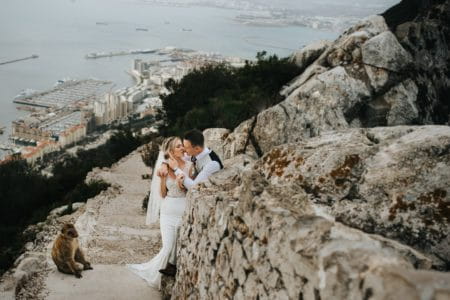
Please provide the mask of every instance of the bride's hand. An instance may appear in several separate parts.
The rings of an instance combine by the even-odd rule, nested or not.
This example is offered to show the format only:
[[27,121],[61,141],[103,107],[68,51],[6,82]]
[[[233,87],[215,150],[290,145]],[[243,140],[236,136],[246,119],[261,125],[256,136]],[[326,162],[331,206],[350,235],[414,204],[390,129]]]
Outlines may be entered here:
[[166,177],[168,174],[168,165],[164,163],[160,167],[157,171],[157,176],[162,177]]
[[180,189],[184,189],[185,188],[183,184],[185,176],[184,174],[179,174],[178,176],[177,174],[176,181]]

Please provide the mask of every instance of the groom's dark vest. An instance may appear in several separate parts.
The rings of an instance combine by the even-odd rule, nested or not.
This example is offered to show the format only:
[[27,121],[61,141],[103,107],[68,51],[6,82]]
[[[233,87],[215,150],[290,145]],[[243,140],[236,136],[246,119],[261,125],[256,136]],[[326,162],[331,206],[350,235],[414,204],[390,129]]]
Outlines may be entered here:
[[195,163],[195,166],[196,174],[200,173],[207,164],[211,161],[216,161],[219,163],[220,167],[220,169],[223,169],[223,165],[220,159],[217,154],[213,151],[211,150],[210,154],[204,155],[201,159],[197,159]]

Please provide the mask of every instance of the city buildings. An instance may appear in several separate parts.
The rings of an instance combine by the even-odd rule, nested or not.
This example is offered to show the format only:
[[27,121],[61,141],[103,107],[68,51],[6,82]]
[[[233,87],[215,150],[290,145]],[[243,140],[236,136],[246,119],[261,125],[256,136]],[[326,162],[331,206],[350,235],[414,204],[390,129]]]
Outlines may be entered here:
[[60,147],[64,147],[72,143],[79,141],[85,137],[87,133],[87,123],[89,122],[81,111],[65,111],[58,114],[53,113],[47,114],[48,118],[44,120],[39,120],[38,118],[30,116],[13,122],[12,131],[10,138],[18,144],[33,146],[37,146],[38,142],[49,141],[56,142]]
[[107,124],[127,116],[129,111],[131,111],[129,102],[125,99],[113,92],[105,94],[103,98],[94,102],[94,107],[95,125],[97,126]]
[[169,90],[165,87],[165,83],[171,79],[179,81],[191,71],[209,64],[216,64],[223,63],[238,67],[244,65],[245,61],[239,58],[225,57],[215,53],[200,52],[172,47],[167,47],[157,51],[163,58],[157,61],[144,61],[140,59],[134,59],[130,73],[136,80],[136,85],[129,87],[113,90],[114,85],[110,82],[89,79],[85,80],[62,80],[53,88],[47,91],[36,93],[27,93],[15,98],[14,102],[33,107],[32,112],[29,116],[13,121],[11,139],[16,144],[5,148],[13,149],[17,146],[21,146],[21,154],[29,163],[34,163],[45,154],[74,144],[85,138],[88,133],[94,130],[97,126],[108,125],[118,121],[125,122],[130,116],[142,118],[158,114],[162,108],[161,94],[168,94]]

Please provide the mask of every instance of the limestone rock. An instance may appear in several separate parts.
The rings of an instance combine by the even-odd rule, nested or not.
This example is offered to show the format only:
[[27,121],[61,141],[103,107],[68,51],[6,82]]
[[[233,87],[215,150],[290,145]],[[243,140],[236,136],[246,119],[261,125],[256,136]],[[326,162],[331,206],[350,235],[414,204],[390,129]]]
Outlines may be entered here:
[[388,126],[402,125],[406,125],[413,124],[418,121],[419,114],[415,103],[417,98],[418,89],[415,83],[410,79],[408,79],[394,87],[390,90],[382,97],[384,101],[388,104],[390,108],[386,118]]
[[414,62],[412,66],[412,78],[419,89],[420,99],[418,103],[419,114],[421,123],[430,124],[450,124],[450,107],[448,104],[448,92],[450,88],[450,66],[449,62],[450,56],[449,42],[450,30],[450,1],[413,1],[403,0],[397,5],[386,11],[383,15],[402,46],[411,54]]
[[378,15],[373,15],[375,16],[370,16],[365,18],[353,26],[351,27],[343,33],[343,36],[352,34],[354,32],[362,31],[366,32],[369,36],[375,36],[381,33],[389,30],[389,29],[383,17]]
[[447,299],[450,295],[450,274],[426,269],[448,270],[450,253],[450,126],[397,126],[414,124],[449,123],[450,113],[447,97],[450,83],[448,68],[449,55],[448,46],[450,6],[448,1],[427,1],[415,6],[416,1],[404,0],[386,15],[391,32],[382,16],[368,17],[349,29],[312,60],[306,50],[298,52],[298,61],[307,69],[280,90],[283,101],[244,122],[224,138],[218,138],[220,132],[209,134],[227,162],[228,167],[188,193],[189,204],[180,235],[179,270],[173,290],[173,298],[196,298],[327,299],[380,299],[405,297],[413,299]]
[[315,75],[318,75],[328,70],[324,67],[318,64],[313,63],[315,64],[310,65],[307,69],[285,86],[284,85],[279,94],[285,97],[289,96],[292,92],[296,90],[307,81]]
[[325,51],[331,44],[331,42],[326,40],[319,40],[307,45],[300,50],[296,52],[291,55],[290,60],[298,66],[303,69],[307,67]]
[[[416,271],[399,268],[387,267],[389,268],[375,268],[369,271],[364,277],[364,282],[361,288],[366,295],[371,294],[375,296],[370,299],[396,299],[400,298],[407,299],[450,299],[450,293],[449,289],[450,283],[448,275],[430,271]],[[420,287],[426,285],[426,289]]]
[[374,232],[400,241],[435,256],[435,265],[445,266],[445,261],[436,258],[444,258],[450,255],[447,238],[450,234],[449,196],[450,168],[450,127],[442,126],[407,127],[402,126],[370,129],[356,129],[337,132],[330,132],[304,142],[278,147],[271,150],[257,163],[257,167],[265,176],[272,186],[288,181],[299,183],[317,205],[329,208],[328,212],[344,223],[368,232]]
[[223,160],[228,159],[234,156],[245,153],[252,156],[257,156],[256,152],[254,148],[251,140],[252,136],[251,136],[253,128],[255,124],[255,119],[251,119],[241,123],[233,132],[233,133],[228,135],[225,140],[223,145],[217,146],[219,149],[223,149]]
[[368,77],[370,81],[371,86],[373,87],[376,92],[379,92],[387,83],[389,79],[389,72],[384,69],[368,65],[364,65],[365,70]]
[[[270,162],[266,157],[241,169],[227,169],[212,177],[211,181],[197,187],[189,193],[189,205],[180,234],[179,265],[175,286],[172,291],[172,298],[212,298],[217,297],[230,299],[239,296],[272,299],[279,297],[289,299],[295,298],[312,299],[316,297],[346,299],[364,298],[370,293],[376,299],[382,299],[389,290],[393,294],[395,289],[408,291],[408,295],[419,295],[424,290],[428,290],[436,297],[450,292],[446,284],[450,279],[450,275],[427,271],[418,271],[413,268],[428,269],[431,265],[431,260],[410,247],[377,235],[370,235],[342,224],[315,215],[314,202],[301,184],[301,179],[289,176],[289,171],[304,165],[302,160],[283,161],[282,156],[273,157]],[[333,134],[322,140],[315,139],[315,145],[332,147]],[[286,151],[309,151],[309,147],[293,146]],[[385,133],[398,138],[398,132]],[[265,171],[274,172],[269,179]]]
[[224,143],[229,134],[230,134],[230,130],[223,128],[213,128],[211,129],[206,129],[203,133],[203,134],[205,138],[205,145],[211,149],[222,159],[224,158],[225,154]]
[[396,72],[399,72],[409,66],[412,62],[411,55],[402,47],[393,33],[389,31],[386,31],[368,40],[362,47],[362,56],[364,64],[367,64],[376,67]]
[[334,42],[301,74],[281,89],[280,94],[285,97],[284,101],[258,114],[256,118],[244,122],[231,133],[223,143],[224,155],[227,159],[238,153],[261,156],[273,147],[281,144],[301,141],[329,130],[338,130],[353,127],[370,127],[392,125],[406,125],[420,123],[419,89],[412,78],[405,71],[412,63],[411,55],[402,47],[396,38],[389,30],[381,16],[373,16],[362,21],[345,32]]
[[46,258],[44,254],[38,254],[29,254],[24,258],[20,262],[14,272],[13,277],[15,282],[15,286],[16,292],[19,291],[29,278],[33,275],[38,272],[42,272],[46,268],[47,264],[46,262]]
[[72,203],[72,210],[75,211],[86,205],[85,203],[81,202],[74,202],[76,203]]
[[65,205],[54,209],[49,213],[49,217],[58,217],[62,215],[66,210],[67,212],[68,207],[69,206]]

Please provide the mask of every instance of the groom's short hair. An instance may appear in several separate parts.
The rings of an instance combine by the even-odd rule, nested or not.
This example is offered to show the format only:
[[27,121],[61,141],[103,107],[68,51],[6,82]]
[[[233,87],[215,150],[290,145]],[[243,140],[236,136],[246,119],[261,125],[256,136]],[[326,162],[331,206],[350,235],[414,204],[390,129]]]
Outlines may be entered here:
[[203,147],[204,145],[204,137],[201,131],[194,129],[195,130],[191,130],[185,133],[183,139],[189,141],[193,147],[198,146]]

